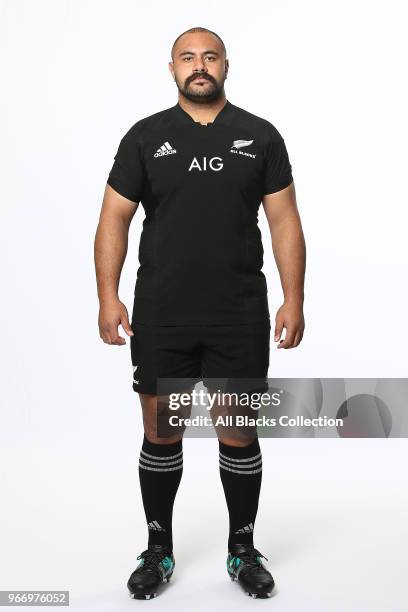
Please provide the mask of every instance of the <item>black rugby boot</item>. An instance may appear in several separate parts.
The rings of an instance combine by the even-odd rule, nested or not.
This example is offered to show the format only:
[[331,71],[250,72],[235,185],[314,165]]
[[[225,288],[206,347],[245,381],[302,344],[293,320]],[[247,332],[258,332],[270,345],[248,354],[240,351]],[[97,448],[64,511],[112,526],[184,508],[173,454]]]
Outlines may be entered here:
[[255,598],[266,598],[271,596],[275,584],[272,576],[262,563],[261,558],[267,559],[252,545],[238,544],[231,544],[227,559],[227,571],[232,581],[237,580],[247,594]]
[[141,562],[131,575],[128,581],[127,585],[130,597],[137,599],[150,599],[155,597],[161,585],[168,582],[174,570],[175,564],[174,555],[167,546],[156,544],[152,544],[136,558],[141,560]]

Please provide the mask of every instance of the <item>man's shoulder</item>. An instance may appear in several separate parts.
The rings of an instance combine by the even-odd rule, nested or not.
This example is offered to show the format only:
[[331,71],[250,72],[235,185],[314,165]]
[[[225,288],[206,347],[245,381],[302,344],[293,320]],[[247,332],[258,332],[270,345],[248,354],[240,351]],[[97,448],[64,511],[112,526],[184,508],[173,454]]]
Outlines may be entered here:
[[248,129],[252,129],[266,140],[277,142],[283,139],[282,135],[271,121],[265,118],[252,113],[245,109],[234,105],[235,111],[235,120],[234,122]]
[[150,131],[158,129],[167,122],[170,113],[173,107],[170,107],[154,113],[138,120],[133,124],[131,126],[124,135],[122,139],[139,141],[143,140],[144,135]]

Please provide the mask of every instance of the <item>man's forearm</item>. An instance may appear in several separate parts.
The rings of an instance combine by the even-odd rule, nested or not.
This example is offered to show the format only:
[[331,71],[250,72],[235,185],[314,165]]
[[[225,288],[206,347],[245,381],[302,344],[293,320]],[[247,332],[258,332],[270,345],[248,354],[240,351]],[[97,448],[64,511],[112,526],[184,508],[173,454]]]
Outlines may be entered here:
[[102,218],[98,225],[95,238],[94,249],[94,254],[98,297],[100,301],[103,301],[117,298],[121,271],[126,257],[128,244],[128,233],[129,227],[127,223],[118,217]]
[[306,261],[306,247],[300,219],[296,217],[290,216],[289,218],[283,219],[271,229],[272,245],[274,255],[281,281],[285,302],[297,302],[303,304],[304,296],[304,285]]

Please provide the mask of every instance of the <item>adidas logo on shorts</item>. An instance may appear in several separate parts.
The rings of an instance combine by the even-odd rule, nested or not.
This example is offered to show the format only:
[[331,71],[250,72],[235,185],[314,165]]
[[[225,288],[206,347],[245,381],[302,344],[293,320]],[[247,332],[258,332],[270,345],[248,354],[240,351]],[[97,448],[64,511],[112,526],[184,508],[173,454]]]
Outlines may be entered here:
[[154,154],[154,157],[158,157],[167,155],[174,154],[177,152],[169,143],[167,140]]

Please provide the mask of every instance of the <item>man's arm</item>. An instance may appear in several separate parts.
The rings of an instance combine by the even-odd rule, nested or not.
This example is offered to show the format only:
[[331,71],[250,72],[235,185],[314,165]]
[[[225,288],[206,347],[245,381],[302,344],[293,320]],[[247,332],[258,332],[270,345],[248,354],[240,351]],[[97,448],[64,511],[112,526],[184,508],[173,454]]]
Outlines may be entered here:
[[[274,340],[279,342],[277,348],[291,348],[296,346],[301,342],[305,326],[303,312],[305,267],[306,267],[306,247],[300,218],[297,206],[295,189],[293,181],[289,186],[275,193],[264,195],[262,201],[269,226],[271,234],[273,254],[278,268],[284,295],[284,302],[277,312],[275,320]],[[280,340],[284,326],[286,330],[286,336],[284,340]]]
[[121,271],[124,263],[127,251],[129,226],[139,204],[122,196],[107,184],[104,196],[94,244],[94,255],[98,295],[100,306],[98,321],[100,336],[105,343],[120,345],[126,344],[125,339],[118,334],[118,327],[120,323],[128,336],[133,335],[126,307],[119,299],[118,292]]

